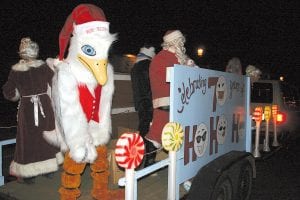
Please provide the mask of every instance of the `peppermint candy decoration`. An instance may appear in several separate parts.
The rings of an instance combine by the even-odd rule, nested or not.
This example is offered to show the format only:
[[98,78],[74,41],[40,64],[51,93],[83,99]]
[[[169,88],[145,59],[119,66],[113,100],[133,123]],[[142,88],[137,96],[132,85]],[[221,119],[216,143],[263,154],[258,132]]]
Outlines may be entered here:
[[139,134],[135,133],[123,133],[116,143],[115,155],[116,161],[119,166],[124,168],[127,169],[133,169],[140,165],[142,161],[144,154],[145,149],[144,144],[144,142],[142,138]]
[[263,111],[262,107],[256,107],[253,113],[253,117],[252,118],[257,122],[261,122],[262,120],[262,115]]
[[164,148],[168,151],[178,151],[180,148],[183,142],[183,138],[184,134],[183,135],[183,130],[182,126],[178,123],[174,122],[168,122],[164,127],[162,133],[162,144]]

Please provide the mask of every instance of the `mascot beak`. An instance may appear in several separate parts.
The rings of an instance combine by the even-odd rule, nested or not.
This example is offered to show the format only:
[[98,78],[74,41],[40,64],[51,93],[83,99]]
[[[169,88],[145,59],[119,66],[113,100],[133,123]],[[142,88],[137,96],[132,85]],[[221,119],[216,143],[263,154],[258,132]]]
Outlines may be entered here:
[[107,66],[108,60],[106,59],[101,59],[97,60],[95,59],[91,59],[87,57],[80,55],[78,55],[79,61],[91,71],[99,84],[104,86],[107,81]]

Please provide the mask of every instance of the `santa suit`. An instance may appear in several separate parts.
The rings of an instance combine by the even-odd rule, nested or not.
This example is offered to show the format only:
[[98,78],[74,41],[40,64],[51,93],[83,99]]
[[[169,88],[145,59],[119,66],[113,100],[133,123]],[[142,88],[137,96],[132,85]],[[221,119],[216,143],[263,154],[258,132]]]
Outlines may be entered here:
[[165,108],[169,106],[170,89],[170,85],[166,81],[166,71],[167,67],[173,67],[174,64],[179,64],[178,60],[174,53],[167,50],[162,50],[153,58],[150,67],[149,72],[150,78],[150,82],[152,94],[154,112],[153,113],[153,119],[152,124],[148,133],[146,136],[147,139],[153,142],[154,145],[158,147],[161,145],[161,133],[163,128],[165,124],[169,122],[169,112]]
[[17,112],[18,121],[16,143],[16,148],[13,161],[10,166],[10,174],[19,177],[31,177],[56,171],[58,170],[58,164],[63,163],[63,158],[58,149],[52,146],[45,141],[42,133],[45,131],[54,131],[55,127],[54,120],[54,115],[50,99],[47,93],[47,87],[51,84],[51,80],[54,72],[48,67],[44,61],[40,60],[35,60],[30,62],[21,62],[14,65],[11,70],[7,81],[3,87],[3,91],[4,97],[10,100],[15,101],[19,100],[18,113]]

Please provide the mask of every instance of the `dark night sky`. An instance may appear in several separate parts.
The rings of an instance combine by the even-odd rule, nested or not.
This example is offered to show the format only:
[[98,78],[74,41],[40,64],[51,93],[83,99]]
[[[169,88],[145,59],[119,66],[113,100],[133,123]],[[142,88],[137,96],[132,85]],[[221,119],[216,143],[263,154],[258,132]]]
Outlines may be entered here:
[[[223,70],[228,60],[235,56],[240,57],[244,69],[249,64],[256,65],[264,71],[268,71],[273,75],[281,73],[289,73],[291,78],[295,78],[295,72],[299,72],[299,54],[300,50],[299,27],[299,0],[284,0],[280,1],[272,0],[250,0],[236,1],[230,0],[224,1],[220,0],[214,1],[195,0],[183,1],[165,1],[155,0],[151,1],[109,0],[102,1],[48,0],[15,1],[11,0],[1,0],[0,6],[1,12],[1,48],[0,64],[2,72],[0,77],[1,81],[6,80],[9,67],[18,61],[17,52],[20,40],[23,36],[29,36],[40,44],[40,56],[43,60],[48,57],[55,57],[58,53],[58,34],[64,23],[66,18],[71,12],[74,7],[80,3],[93,3],[103,9],[110,24],[111,33],[119,33],[119,40],[112,48],[112,53],[137,53],[141,45],[145,42],[152,42],[159,50],[163,34],[169,29],[179,29],[186,35],[187,41],[187,53],[201,65],[209,65],[216,69]],[[205,56],[199,60],[196,55],[196,48],[201,45],[205,47]]]

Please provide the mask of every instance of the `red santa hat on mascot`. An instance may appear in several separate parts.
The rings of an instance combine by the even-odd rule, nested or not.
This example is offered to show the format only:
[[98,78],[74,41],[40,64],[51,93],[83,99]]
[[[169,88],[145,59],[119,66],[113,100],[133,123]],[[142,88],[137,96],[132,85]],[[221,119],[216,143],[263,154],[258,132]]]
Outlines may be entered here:
[[[81,4],[73,9],[72,13],[68,16],[62,29],[59,35],[59,52],[58,59],[47,59],[47,63],[51,66],[56,66],[63,65],[67,63],[61,62],[65,57],[69,42],[71,48],[73,44],[79,44],[76,42],[70,41],[72,35],[74,39],[79,38],[85,38],[85,36],[100,36],[109,43],[115,40],[115,35],[109,33],[109,22],[107,22],[105,15],[102,9],[94,5],[90,4]],[[99,81],[97,77],[95,77],[100,85],[103,85],[101,92],[106,92],[106,98],[101,99],[101,103],[100,106],[110,105],[111,98],[113,91],[113,81],[108,81],[114,78],[107,79],[107,78]],[[73,74],[77,79],[76,83],[70,83],[68,79],[60,80],[68,83],[66,84],[75,84],[79,82],[84,84],[87,78],[82,75],[80,70],[74,70],[69,72]],[[67,148],[62,138],[53,138],[46,136],[48,139],[48,141],[54,144],[59,143],[55,140],[59,140],[61,149],[66,150]],[[77,58],[78,49],[69,49],[68,56],[66,59],[74,59],[73,54],[76,54],[76,60]],[[101,143],[105,143],[109,139],[110,135],[109,131],[108,131],[107,135],[102,134],[98,139]],[[103,112],[101,115],[101,119],[110,118],[110,114],[105,112],[105,109],[98,109]],[[112,125],[109,123],[104,123],[102,119],[103,124],[99,125],[106,127],[102,130],[110,130]],[[54,98],[60,98],[58,92],[59,90],[65,88],[54,88]],[[104,72],[108,75],[105,76],[111,76],[113,73],[111,67]],[[66,87],[63,83],[55,87]],[[74,64],[74,66],[81,64],[79,62]],[[105,63],[102,65],[110,66]],[[61,115],[61,112],[56,114]],[[62,68],[58,67],[58,69],[64,69]],[[61,133],[61,130],[57,131]],[[100,84],[101,81],[104,83]],[[70,137],[75,140],[75,136],[74,138]]]
[[72,12],[68,17],[59,35],[59,60],[63,60],[65,53],[67,47],[70,39],[71,34],[76,35],[90,34],[91,33],[98,32],[102,34],[106,34],[109,33],[109,22],[107,22],[105,15],[102,9],[94,5],[90,4],[81,4],[74,8]]

